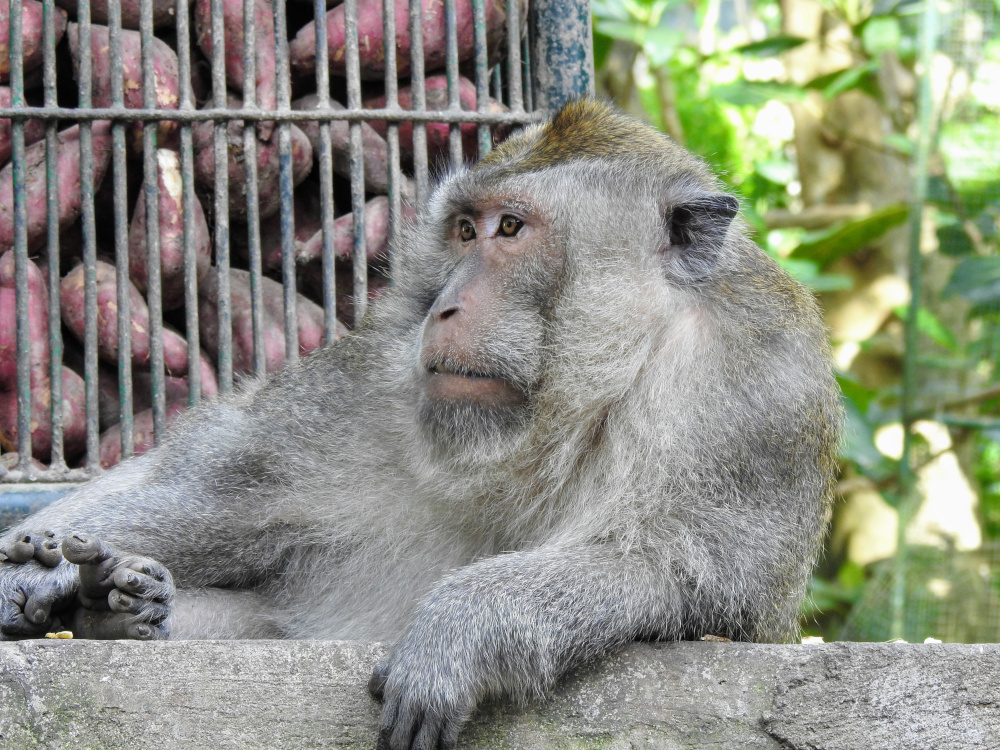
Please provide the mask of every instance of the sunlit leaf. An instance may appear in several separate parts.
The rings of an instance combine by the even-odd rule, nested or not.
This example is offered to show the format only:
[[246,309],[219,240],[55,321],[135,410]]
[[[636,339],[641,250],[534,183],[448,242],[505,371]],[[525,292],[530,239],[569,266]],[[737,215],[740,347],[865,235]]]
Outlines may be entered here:
[[972,257],[965,259],[956,267],[942,293],[943,297],[960,296],[972,304],[974,310],[980,312],[1000,309],[1000,256]]
[[939,244],[940,252],[948,256],[954,257],[970,255],[975,252],[975,246],[968,234],[958,223],[939,227],[936,232]]
[[825,99],[831,99],[844,92],[857,88],[863,88],[868,82],[869,76],[877,70],[879,64],[875,61],[871,61],[865,64],[846,69],[835,76],[822,90]]
[[628,41],[641,46],[645,36],[645,27],[628,22],[613,20],[600,20],[595,26],[596,32],[610,38],[624,41]]
[[792,277],[804,285],[817,292],[827,292],[850,289],[854,281],[848,276],[842,274],[822,273],[814,261],[789,258],[782,258],[777,261]]
[[863,47],[868,54],[875,57],[888,52],[896,51],[902,38],[902,33],[898,19],[891,16],[876,16],[869,19],[863,26],[861,33]]
[[849,255],[866,246],[889,230],[904,223],[908,216],[907,206],[899,204],[886,207],[864,218],[840,224],[809,241],[802,243],[792,252],[791,257],[813,260],[823,267],[842,257]]
[[800,46],[808,41],[804,38],[787,35],[778,35],[734,48],[733,52],[744,57],[751,57],[760,58],[777,56],[783,53]]
[[805,97],[805,92],[798,86],[776,82],[764,81],[750,81],[741,79],[730,83],[713,86],[711,90],[712,96],[720,100],[736,106],[762,106],[771,100],[786,101],[798,101]]
[[[959,345],[955,336],[927,307],[920,307],[917,311],[916,324],[918,331],[943,347],[952,351],[958,351]],[[895,308],[895,314],[903,320],[907,317],[908,311],[906,307]]]

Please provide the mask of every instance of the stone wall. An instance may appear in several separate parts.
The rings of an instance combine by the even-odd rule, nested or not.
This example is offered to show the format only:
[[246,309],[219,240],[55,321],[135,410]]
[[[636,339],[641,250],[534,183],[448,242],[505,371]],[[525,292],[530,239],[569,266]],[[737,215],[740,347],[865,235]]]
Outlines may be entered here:
[[[878,750],[882,748],[1000,748],[1000,645],[838,643],[812,646],[780,646],[698,642],[673,644],[640,644],[566,678],[549,701],[518,708],[503,702],[483,708],[463,734],[461,748],[555,748],[733,748]],[[25,750],[36,748],[268,748],[374,748],[379,708],[364,688],[372,665],[385,647],[368,643],[247,641],[150,643],[38,640],[0,644],[0,749]]]

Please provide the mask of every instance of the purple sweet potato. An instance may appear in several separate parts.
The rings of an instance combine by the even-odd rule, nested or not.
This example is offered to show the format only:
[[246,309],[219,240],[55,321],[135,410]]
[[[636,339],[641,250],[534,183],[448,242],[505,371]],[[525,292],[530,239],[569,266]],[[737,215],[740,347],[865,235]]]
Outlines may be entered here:
[[[274,109],[276,105],[276,73],[274,20],[271,0],[255,0],[255,46],[254,63],[256,104],[260,109]],[[243,59],[244,33],[244,15],[243,0],[223,0],[223,18],[225,38],[225,66],[227,83],[232,89],[242,92],[244,88],[244,64]],[[195,0],[195,26],[198,44],[207,58],[211,61],[213,41],[212,34],[211,0]],[[259,139],[265,142],[270,138],[274,128],[274,122],[259,122],[257,128]]]
[[[59,216],[59,229],[66,229],[80,216],[82,203],[79,152],[79,125],[58,133],[58,177],[60,201]],[[46,234],[46,180],[45,143],[41,141],[26,149],[27,236],[29,249],[35,250],[44,245]],[[0,252],[14,245],[13,177],[13,164],[7,164],[0,172]],[[95,121],[92,126],[94,163],[94,189],[98,189],[110,161],[110,123],[106,121]]]
[[[16,389],[17,364],[15,291],[15,263],[13,250],[0,254],[0,389]],[[45,279],[35,264],[28,260],[28,291],[29,355],[32,388],[40,380],[48,378],[49,366],[48,325],[48,297]]]
[[[320,197],[315,187],[307,185],[294,192],[293,207],[294,239],[296,246],[307,241],[321,226]],[[262,267],[266,270],[280,269],[282,254],[281,223],[280,214],[275,214],[260,221],[260,234],[262,261]],[[231,232],[232,249],[237,255],[245,260],[249,259],[249,226],[237,223]]]
[[[182,197],[182,180],[179,155],[173,150],[157,149],[158,175],[159,233],[162,307],[165,311],[181,307],[184,301],[184,219]],[[129,250],[130,278],[139,290],[145,294],[147,287],[147,259],[145,190],[139,196],[133,214],[129,232]],[[197,279],[201,281],[211,264],[211,240],[205,216],[199,199],[195,195],[193,215],[189,218],[194,232]]]
[[[249,272],[238,269],[230,269],[230,281],[232,305],[233,365],[234,375],[254,374],[253,326],[252,322]],[[283,313],[283,290],[281,284],[266,277],[262,277],[263,306],[262,311],[266,371],[271,372],[285,364],[285,347]],[[324,316],[322,308],[300,294],[297,298],[296,306],[300,354],[305,354],[319,346],[322,341]],[[218,330],[217,289],[214,274],[210,273],[206,283],[201,288],[199,319],[202,341],[207,351],[215,358],[218,353]],[[346,334],[346,328],[338,325],[338,335]]]
[[[361,78],[368,80],[383,80],[385,71],[383,41],[382,0],[359,0],[357,7]],[[444,4],[441,0],[422,0],[424,64],[427,71],[442,69],[445,65],[447,43]],[[327,13],[325,18],[330,72],[342,76],[346,73],[345,24],[345,7],[340,5]],[[302,28],[289,46],[289,61],[294,75],[304,75],[316,70],[316,28],[314,20]],[[491,61],[498,60],[506,34],[506,9],[503,0],[486,0],[487,44]],[[409,3],[404,0],[395,0],[397,75],[405,78],[410,71]],[[457,0],[457,34],[459,61],[474,58],[475,45],[472,6],[470,0]],[[521,19],[525,18],[527,2],[521,2]]]
[[[449,153],[449,123],[433,122],[426,125],[428,157],[431,164]],[[446,75],[429,76],[425,82],[427,111],[448,110],[448,88]],[[473,123],[462,123],[461,128],[464,157],[468,160],[476,160],[478,156],[478,126]],[[403,121],[399,126],[400,153],[403,163],[412,165],[413,153],[413,123]],[[458,80],[460,101],[463,111],[476,111],[477,107],[475,84],[461,76]],[[399,90],[398,97],[400,107],[406,111],[413,108],[412,89],[407,85]],[[374,109],[385,107],[384,94],[367,98],[364,102],[364,107]],[[506,106],[490,98],[487,109],[491,113],[507,112]],[[382,121],[372,121],[371,127],[383,137],[386,131],[386,123]],[[495,129],[493,138],[498,139],[505,135],[505,129]]]
[[[367,123],[362,123],[362,155],[364,166],[364,178],[366,192],[379,195],[386,195],[389,189],[388,172],[389,165],[388,148],[383,136]],[[330,136],[333,166],[334,172],[348,178],[351,177],[349,131],[349,123],[343,120],[335,120],[330,123]],[[320,147],[319,141],[320,133],[320,121],[310,120],[297,123],[309,139],[313,149],[314,158],[318,158]],[[292,102],[292,108],[298,110],[310,110],[318,107],[318,95],[309,94]],[[405,175],[402,179],[401,192],[404,198],[412,199],[414,192],[412,183]],[[331,99],[330,107],[337,110],[346,109],[343,105]],[[384,135],[384,123],[381,129]]]
[[[176,0],[152,0],[152,19],[154,28],[174,24],[176,9]],[[123,28],[136,30],[140,29],[140,0],[115,0],[119,3],[121,10],[121,22]],[[109,0],[90,0],[91,21],[96,24],[110,25],[109,12]],[[70,13],[71,17],[76,19],[77,15],[78,0],[55,0],[56,4]]]
[[[177,54],[161,39],[153,38],[154,52],[155,109],[177,109],[179,105],[179,79]],[[110,41],[108,26],[91,25],[92,93],[92,103],[94,107],[110,107],[112,102]],[[123,100],[125,108],[143,108],[141,37],[140,32],[123,30],[121,36],[123,75]],[[171,145],[176,139],[179,127],[177,122],[161,121],[157,128],[157,143],[161,146]],[[70,23],[67,33],[74,69],[74,76],[78,78],[80,57],[78,24]],[[142,153],[141,123],[136,123],[129,128],[130,147],[134,153]]]
[[[388,199],[384,196],[378,196],[365,204],[364,219],[366,257],[369,263],[376,263],[385,260],[388,254],[388,237],[390,209]],[[348,213],[334,220],[334,251],[338,260],[346,260],[351,257],[353,246],[353,213]],[[296,263],[307,263],[321,258],[323,237],[321,229],[305,242],[296,244]]]
[[[64,456],[71,457],[79,453],[85,445],[86,436],[85,388],[83,379],[68,367],[62,366],[62,419]],[[50,381],[47,374],[31,387],[31,429],[33,458],[48,462],[52,446],[51,423],[51,400]],[[16,390],[0,390],[0,446],[6,451],[16,450],[18,446],[18,435],[17,418],[18,414]]]
[[[151,408],[137,413],[133,417],[133,447],[134,455],[138,455],[150,449],[154,443],[153,413]],[[99,452],[101,468],[108,469],[121,461],[121,425],[116,424],[101,435]],[[179,414],[187,408],[187,402],[182,400],[166,403],[166,421],[168,425],[174,422]]]
[[[117,293],[115,267],[103,261],[96,262],[98,345],[98,356],[108,364],[117,364],[118,358]],[[61,283],[61,308],[63,323],[82,341],[84,330],[84,268],[81,264],[64,277]],[[129,291],[132,361],[135,366],[149,368],[150,357],[149,314],[146,304],[137,288],[131,283]],[[183,337],[169,329],[163,329],[164,364],[167,374],[182,375],[188,371],[187,344]]]
[[[233,120],[227,126],[229,197],[229,211],[231,220],[245,222],[247,218],[247,194],[245,162],[243,143],[243,120]],[[276,130],[269,141],[257,144],[257,178],[259,214],[262,219],[277,213],[280,207],[279,164],[279,138]],[[211,195],[215,180],[214,155],[214,125],[208,121],[196,123],[192,128],[195,157],[194,167],[196,182],[207,195]],[[293,186],[301,183],[312,169],[313,154],[309,140],[298,127],[292,125],[290,129],[292,154]],[[240,109],[241,101],[231,95],[228,100],[229,109]]]
[[[42,65],[43,59],[43,4],[35,0],[21,0],[22,18],[23,69],[26,73]],[[0,4],[0,82],[10,81],[10,55],[9,42],[10,20],[10,4],[12,0],[7,0]],[[55,40],[57,44],[66,30],[66,14],[59,10],[54,17]]]
[[[0,166],[9,161],[13,148],[12,123],[11,119],[0,119]],[[45,135],[45,123],[40,120],[27,120],[25,124],[24,131],[25,145],[28,146],[41,140]],[[4,86],[0,86],[0,107],[11,107],[11,88]]]

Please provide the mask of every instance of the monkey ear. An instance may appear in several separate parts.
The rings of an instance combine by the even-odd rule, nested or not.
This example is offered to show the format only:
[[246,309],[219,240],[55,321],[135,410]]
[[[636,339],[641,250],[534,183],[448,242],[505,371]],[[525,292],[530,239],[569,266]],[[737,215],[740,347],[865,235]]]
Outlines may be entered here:
[[729,227],[739,208],[739,201],[729,194],[703,194],[691,200],[668,207],[665,214],[667,235],[667,240],[662,249],[667,274],[683,282],[697,281],[709,275],[714,267],[718,251],[722,245]]

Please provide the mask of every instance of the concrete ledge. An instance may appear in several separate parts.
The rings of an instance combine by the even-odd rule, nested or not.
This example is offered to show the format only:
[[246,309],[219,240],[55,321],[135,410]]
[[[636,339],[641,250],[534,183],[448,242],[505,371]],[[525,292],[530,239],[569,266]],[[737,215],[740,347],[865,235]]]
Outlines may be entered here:
[[[700,643],[638,644],[566,679],[549,702],[518,709],[506,704],[484,707],[463,735],[462,748],[769,748],[773,749],[1000,748],[1000,645],[829,644],[812,647]],[[88,748],[374,748],[379,707],[365,692],[370,667],[385,647],[368,643],[270,641],[145,643],[48,640],[0,644],[0,748]]]

